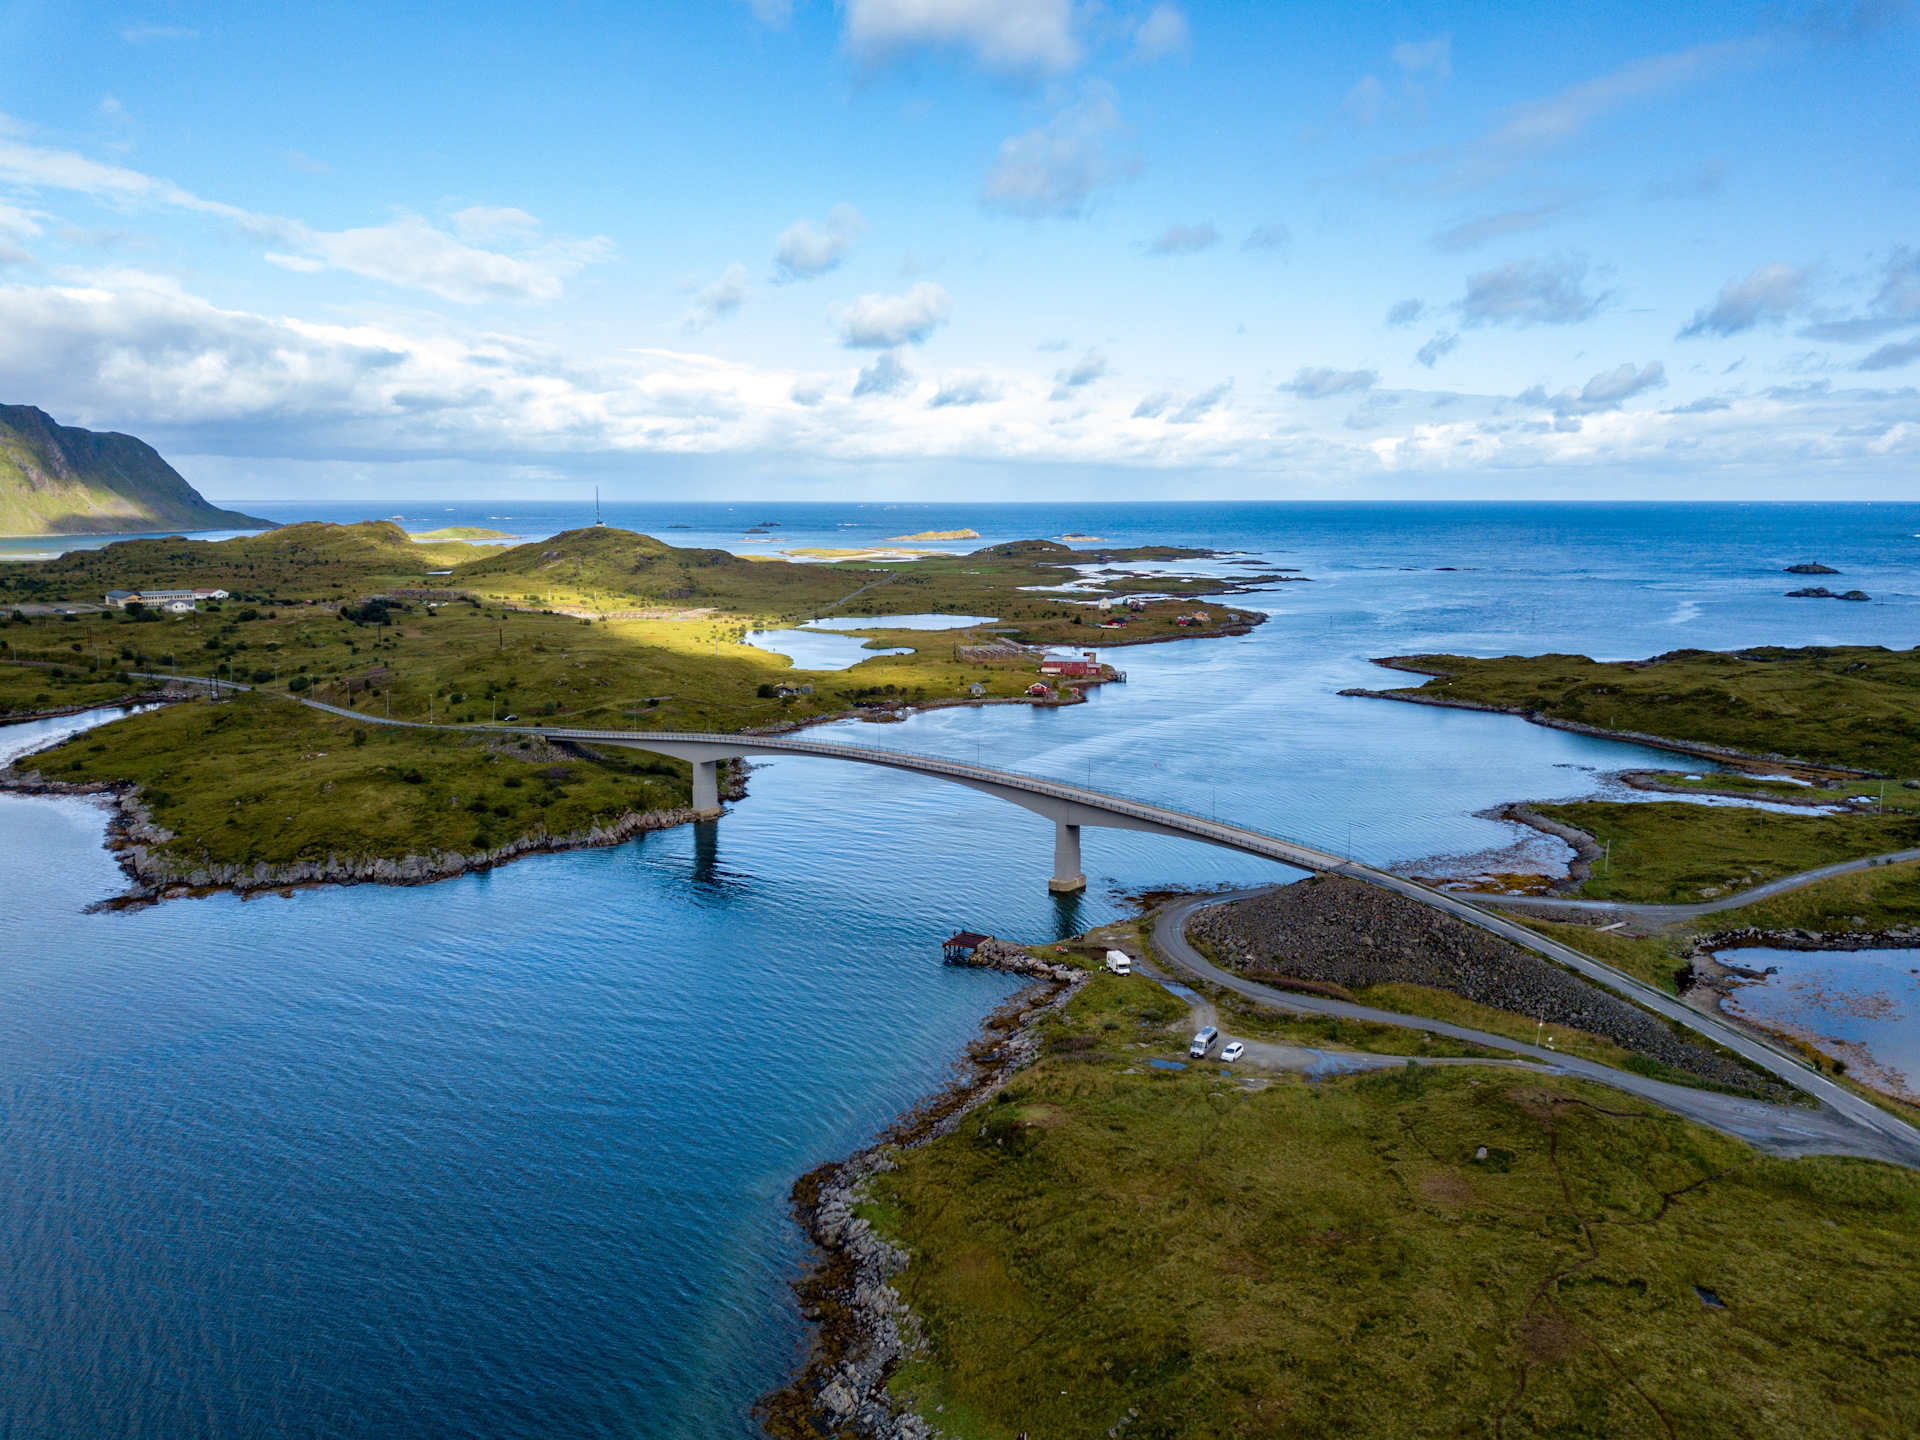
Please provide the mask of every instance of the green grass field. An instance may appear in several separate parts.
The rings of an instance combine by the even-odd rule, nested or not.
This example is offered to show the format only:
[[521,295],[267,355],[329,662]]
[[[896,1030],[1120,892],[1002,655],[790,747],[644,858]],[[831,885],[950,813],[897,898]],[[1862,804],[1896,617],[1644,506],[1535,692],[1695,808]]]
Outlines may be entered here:
[[566,834],[634,812],[681,808],[689,803],[691,769],[682,762],[617,750],[598,762],[549,753],[543,743],[364,725],[263,696],[244,695],[219,704],[196,702],[170,705],[84,732],[61,746],[35,754],[22,767],[62,781],[129,780],[138,783],[155,820],[176,835],[162,850],[184,861],[287,863],[335,854],[391,857],[492,847],[530,833]]
[[1807,762],[1865,769],[1899,778],[1920,778],[1920,651],[1858,646],[1787,649],[1765,647],[1727,653],[1686,650],[1640,662],[1600,663],[1578,655],[1511,656],[1487,659],[1447,655],[1394,656],[1395,667],[1435,675],[1418,693],[1530,710],[1596,727],[1725,746],[1756,754],[1780,754]]
[[1745,890],[1771,879],[1836,862],[1920,845],[1920,818],[1908,813],[1825,816],[1776,813],[1745,807],[1713,807],[1682,802],[1587,802],[1533,807],[1548,818],[1586,831],[1611,852],[1578,892],[1585,897],[1647,903],[1696,903]]
[[914,1256],[895,1284],[925,1324],[930,1348],[895,1374],[894,1391],[947,1434],[971,1440],[1305,1436],[1906,1436],[1920,1427],[1920,1176],[1875,1163],[1839,1159],[1775,1160],[1602,1088],[1479,1066],[1420,1070],[1314,1085],[1286,1077],[1255,1091],[1204,1069],[1154,1073],[1128,1061],[1123,1043],[1139,1032],[1145,984],[1098,978],[1074,1004],[1044,1058],[953,1135],[898,1155],[898,1168],[874,1179],[868,1217]]

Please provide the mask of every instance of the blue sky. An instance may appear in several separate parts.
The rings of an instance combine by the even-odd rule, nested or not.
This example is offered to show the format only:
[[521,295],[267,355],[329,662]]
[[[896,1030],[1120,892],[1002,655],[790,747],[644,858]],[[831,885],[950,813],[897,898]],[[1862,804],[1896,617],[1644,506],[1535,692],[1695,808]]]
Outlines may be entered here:
[[152,439],[208,492],[229,499],[490,497],[602,485],[609,495],[982,498],[1581,497],[1909,498],[1920,469],[1920,160],[1914,99],[1920,27],[1896,0],[1849,5],[1339,6],[1057,0],[710,0],[705,4],[337,5],[307,12],[213,3],[101,5],[0,5],[0,291],[0,400]]

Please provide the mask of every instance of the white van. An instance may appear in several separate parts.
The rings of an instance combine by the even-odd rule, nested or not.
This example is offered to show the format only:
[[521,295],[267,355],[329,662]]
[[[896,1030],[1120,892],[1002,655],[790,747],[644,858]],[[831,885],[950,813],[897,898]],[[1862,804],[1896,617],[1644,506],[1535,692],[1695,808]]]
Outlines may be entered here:
[[1131,957],[1125,953],[1115,950],[1107,950],[1105,958],[1105,967],[1107,971],[1115,975],[1126,976],[1131,974]]
[[1201,1059],[1205,1057],[1212,1046],[1219,1037],[1219,1032],[1216,1027],[1210,1026],[1204,1028],[1193,1037],[1189,1051],[1190,1058]]

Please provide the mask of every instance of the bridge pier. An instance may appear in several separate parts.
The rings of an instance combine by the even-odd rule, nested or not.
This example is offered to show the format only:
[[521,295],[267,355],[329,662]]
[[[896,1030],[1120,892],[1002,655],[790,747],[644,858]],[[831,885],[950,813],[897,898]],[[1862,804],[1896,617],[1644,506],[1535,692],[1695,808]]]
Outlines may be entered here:
[[1080,825],[1056,821],[1056,832],[1054,874],[1049,881],[1049,891],[1058,894],[1069,894],[1085,891],[1087,881],[1081,869]]
[[697,811],[711,811],[721,808],[717,780],[717,760],[695,760],[693,764],[692,807]]

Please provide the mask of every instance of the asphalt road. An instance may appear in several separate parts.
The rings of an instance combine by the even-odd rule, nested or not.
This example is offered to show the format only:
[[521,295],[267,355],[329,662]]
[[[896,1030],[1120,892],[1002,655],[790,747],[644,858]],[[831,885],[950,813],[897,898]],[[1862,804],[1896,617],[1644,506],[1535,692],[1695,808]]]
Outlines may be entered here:
[[1671,905],[1584,899],[1557,899],[1545,897],[1475,894],[1475,902],[1526,909],[1595,911],[1634,916],[1661,927],[1683,923],[1708,914],[1736,909],[1837,876],[1888,864],[1920,859],[1920,847],[1840,862],[1786,876],[1735,894],[1695,904]]
[[[1775,1105],[1663,1082],[1496,1035],[1442,1022],[1260,985],[1225,971],[1206,960],[1185,938],[1187,920],[1200,908],[1265,892],[1253,889],[1224,895],[1193,897],[1173,902],[1156,914],[1152,939],[1159,956],[1175,971],[1266,1005],[1293,1013],[1327,1015],[1416,1029],[1527,1057],[1555,1072],[1595,1081],[1634,1095],[1777,1155],[1842,1154],[1878,1159],[1920,1170],[1920,1133],[1807,1068],[1793,1062],[1643,986],[1637,986],[1684,1014],[1683,1022],[1719,1041],[1722,1033],[1744,1043],[1735,1048],[1787,1082],[1814,1095],[1819,1109]],[[1629,978],[1583,957],[1577,958],[1605,973],[1598,977],[1619,990]],[[1459,917],[1505,936],[1505,923],[1483,924],[1497,918],[1464,914]],[[1522,930],[1516,943],[1542,951],[1540,938]],[[1826,1092],[1838,1092],[1839,1105]]]

